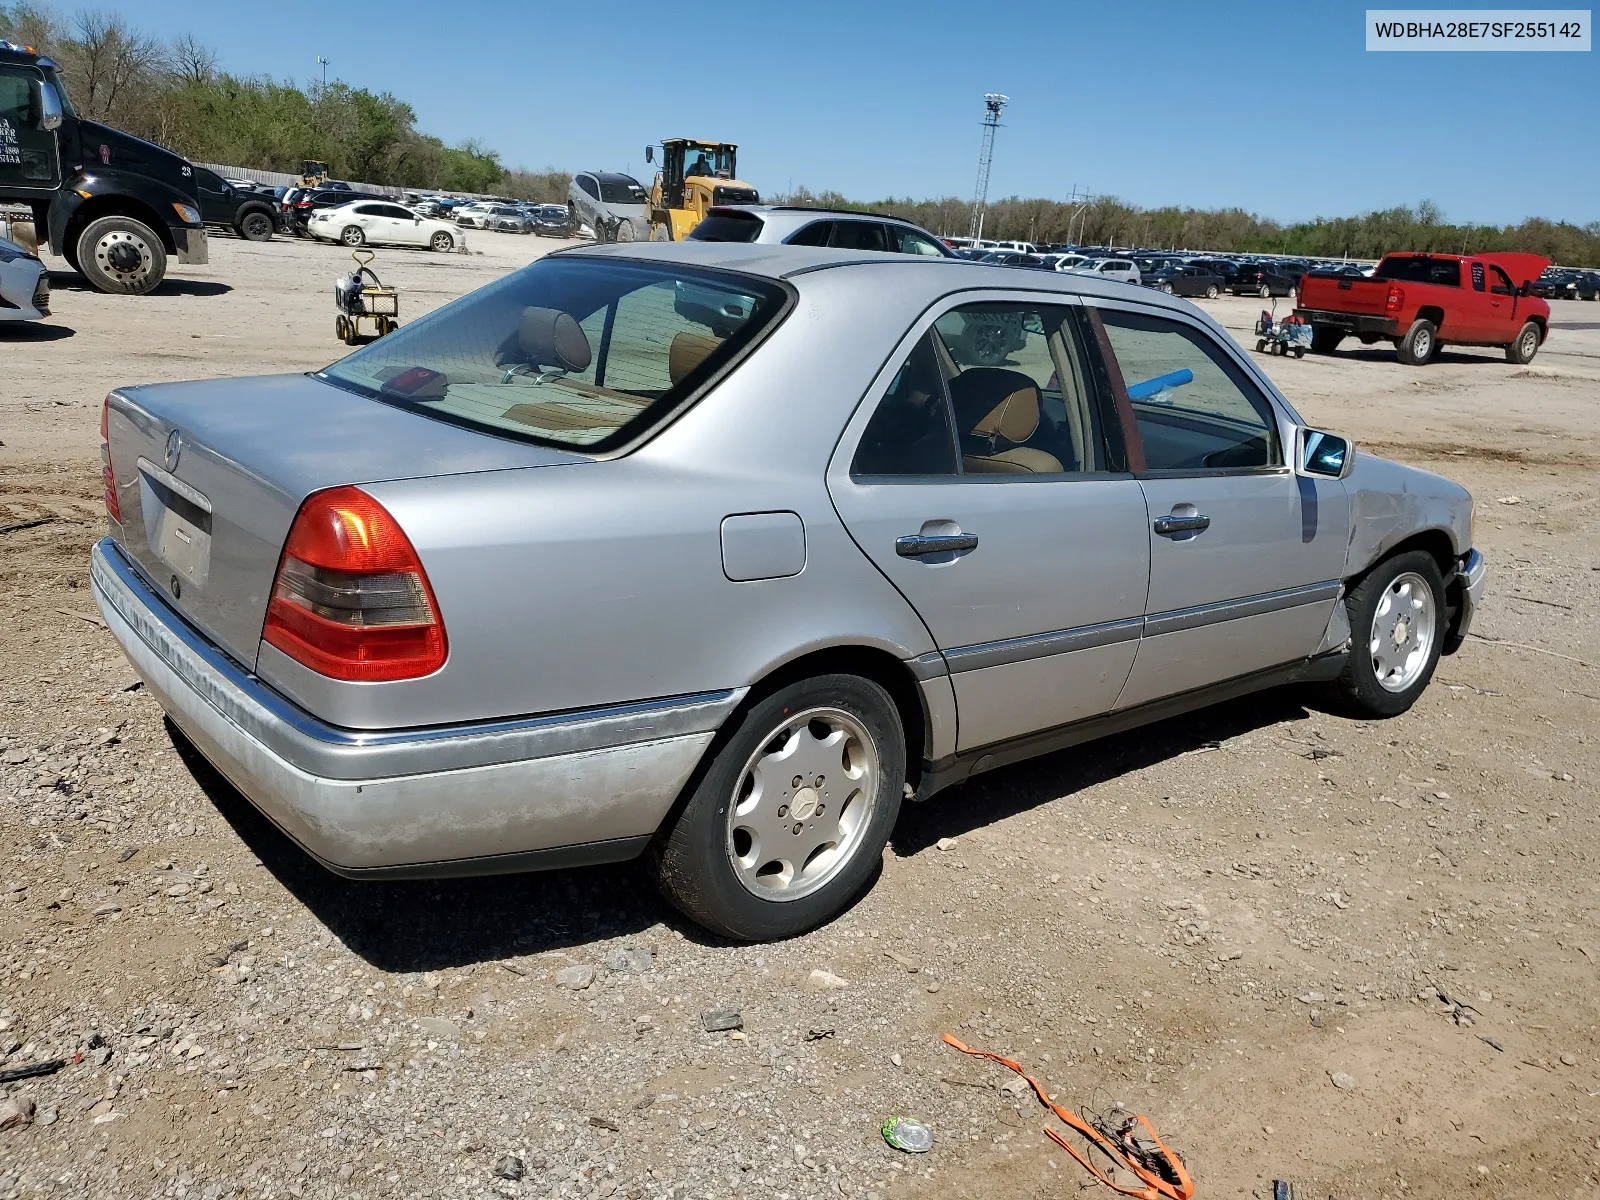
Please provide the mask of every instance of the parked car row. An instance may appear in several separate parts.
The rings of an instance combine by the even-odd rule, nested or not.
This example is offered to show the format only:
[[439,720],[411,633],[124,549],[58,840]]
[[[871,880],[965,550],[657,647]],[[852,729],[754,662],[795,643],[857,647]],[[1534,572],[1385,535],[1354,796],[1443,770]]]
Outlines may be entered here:
[[1532,285],[1532,294],[1541,298],[1552,299],[1600,301],[1600,271],[1589,269],[1552,267],[1545,270]]

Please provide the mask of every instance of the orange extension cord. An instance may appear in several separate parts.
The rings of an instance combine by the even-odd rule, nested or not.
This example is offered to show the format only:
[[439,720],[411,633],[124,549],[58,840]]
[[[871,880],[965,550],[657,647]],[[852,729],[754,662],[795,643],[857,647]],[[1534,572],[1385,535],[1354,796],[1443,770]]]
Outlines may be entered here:
[[[1106,1175],[1054,1128],[1046,1128],[1045,1133],[1065,1150],[1099,1182],[1121,1194],[1141,1200],[1192,1200],[1194,1186],[1181,1160],[1162,1142],[1148,1119],[1140,1113],[1130,1116],[1114,1141],[1075,1114],[1051,1101],[1041,1084],[1026,1073],[1018,1062],[994,1053],[970,1048],[948,1033],[943,1035],[943,1041],[962,1053],[996,1062],[1017,1073],[1030,1085],[1040,1101],[1068,1126],[1088,1139],[1113,1161],[1124,1166],[1145,1183],[1143,1187],[1124,1187]],[[1142,1126],[1158,1149],[1152,1152],[1141,1146],[1133,1133],[1135,1123]]]

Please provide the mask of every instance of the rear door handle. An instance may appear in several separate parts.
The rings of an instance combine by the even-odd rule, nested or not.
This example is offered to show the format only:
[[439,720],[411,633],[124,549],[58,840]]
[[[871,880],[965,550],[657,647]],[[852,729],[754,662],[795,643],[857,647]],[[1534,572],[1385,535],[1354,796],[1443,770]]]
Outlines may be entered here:
[[1171,536],[1179,533],[1204,531],[1209,528],[1210,518],[1202,513],[1193,515],[1168,515],[1157,518],[1153,523],[1153,529],[1156,534],[1163,536]]
[[978,546],[978,536],[969,534],[923,535],[901,536],[895,540],[896,555],[913,558],[936,554],[970,551]]

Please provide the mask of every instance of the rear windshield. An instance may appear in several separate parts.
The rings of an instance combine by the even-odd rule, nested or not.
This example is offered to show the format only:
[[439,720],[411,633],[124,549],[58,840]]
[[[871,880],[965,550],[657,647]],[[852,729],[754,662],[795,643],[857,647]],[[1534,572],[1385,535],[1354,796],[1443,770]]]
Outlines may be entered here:
[[1444,260],[1423,256],[1389,256],[1382,261],[1374,272],[1374,278],[1407,282],[1428,283],[1460,287],[1460,263],[1456,260]]
[[688,235],[689,240],[720,242],[738,242],[749,243],[757,240],[763,227],[763,220],[751,213],[722,213],[712,212],[695,226]]
[[664,418],[714,373],[779,319],[787,306],[787,292],[775,282],[727,272],[557,254],[545,258],[365,347],[325,369],[319,377],[384,402],[492,434],[599,452],[623,444]]

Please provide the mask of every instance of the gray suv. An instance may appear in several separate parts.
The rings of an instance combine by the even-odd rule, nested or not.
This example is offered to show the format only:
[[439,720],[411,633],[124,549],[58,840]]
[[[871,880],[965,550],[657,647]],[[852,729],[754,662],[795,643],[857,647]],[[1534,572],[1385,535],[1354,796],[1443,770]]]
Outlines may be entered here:
[[688,236],[688,240],[798,245],[902,253],[936,257],[955,257],[952,251],[935,236],[909,222],[894,217],[854,211],[768,205],[714,206]]
[[572,222],[590,225],[597,241],[603,243],[648,240],[650,235],[648,192],[638,181],[625,174],[599,171],[588,171],[575,174],[569,187],[569,202]]

